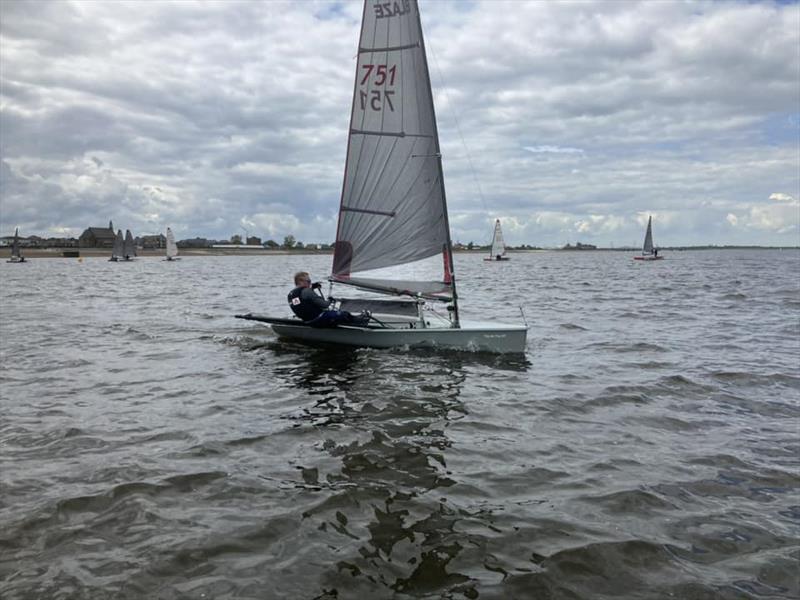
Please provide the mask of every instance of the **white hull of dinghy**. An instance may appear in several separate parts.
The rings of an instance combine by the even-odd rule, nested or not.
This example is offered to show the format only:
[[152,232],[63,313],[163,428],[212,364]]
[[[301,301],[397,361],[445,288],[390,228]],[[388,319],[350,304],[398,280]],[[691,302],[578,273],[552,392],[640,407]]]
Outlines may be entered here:
[[274,324],[269,325],[278,336],[310,342],[319,342],[371,348],[412,347],[425,347],[442,348],[466,351],[481,351],[497,353],[525,353],[527,328],[521,325],[507,325],[485,322],[462,322],[460,328],[382,328],[347,326],[341,326],[330,328],[314,328],[306,325]]

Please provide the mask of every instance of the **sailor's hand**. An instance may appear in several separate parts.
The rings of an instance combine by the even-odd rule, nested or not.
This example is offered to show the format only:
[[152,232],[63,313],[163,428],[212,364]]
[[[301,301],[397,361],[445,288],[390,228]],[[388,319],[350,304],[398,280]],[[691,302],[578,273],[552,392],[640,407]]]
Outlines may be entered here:
[[329,302],[334,303],[340,301],[338,300],[332,296],[329,296],[328,299]]
[[322,285],[322,283],[320,282],[314,282],[313,284],[312,282],[311,288],[316,290],[321,289]]

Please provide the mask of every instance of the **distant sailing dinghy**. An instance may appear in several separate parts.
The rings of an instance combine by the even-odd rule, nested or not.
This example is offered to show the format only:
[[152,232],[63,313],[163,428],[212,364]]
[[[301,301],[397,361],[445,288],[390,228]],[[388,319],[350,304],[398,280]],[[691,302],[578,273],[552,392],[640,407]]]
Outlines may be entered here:
[[506,252],[506,248],[501,228],[500,220],[497,218],[495,225],[491,248],[489,257],[484,259],[484,261],[501,261],[510,260],[510,258],[505,256]]
[[658,249],[653,247],[652,232],[652,216],[649,216],[648,223],[641,256],[634,256],[634,260],[639,260],[646,261],[663,259],[663,256],[658,256]]
[[173,232],[169,227],[167,227],[166,234],[166,256],[165,260],[170,261],[181,260],[178,256],[178,250]]
[[16,228],[14,238],[12,242],[11,253],[11,258],[6,262],[11,263],[21,263],[26,261],[25,257],[21,253],[20,242],[19,244],[18,228]]
[[137,256],[134,239],[130,230],[126,230],[123,249],[123,259],[126,261],[130,261]]
[[[494,322],[467,322],[460,319],[439,141],[417,0],[391,1],[365,0],[359,46],[346,161],[330,286],[348,286],[393,298],[340,299],[340,308],[352,312],[369,309],[374,317],[367,326],[341,325],[325,328],[314,328],[295,318],[281,319],[250,314],[236,316],[268,324],[278,336],[313,343],[329,343],[378,348],[422,346],[507,353],[524,353],[527,329],[524,325],[505,325]],[[403,279],[385,279],[370,275],[370,271],[414,263],[442,256],[441,279],[425,282],[409,276]],[[439,318],[434,308],[437,304],[447,308]]]
[[123,235],[121,229],[117,233],[113,244],[112,251],[112,255],[109,261],[115,262],[123,260],[124,252],[124,240]]

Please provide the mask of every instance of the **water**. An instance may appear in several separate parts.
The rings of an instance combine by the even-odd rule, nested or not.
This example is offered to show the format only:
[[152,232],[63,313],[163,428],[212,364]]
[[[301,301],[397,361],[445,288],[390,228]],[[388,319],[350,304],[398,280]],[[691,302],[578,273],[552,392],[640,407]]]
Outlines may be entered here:
[[233,313],[253,311],[283,315],[292,272],[302,268],[323,277],[331,257],[187,257],[175,264],[149,258],[118,265],[99,259],[40,259],[21,265],[0,264],[3,295],[0,318],[0,596],[6,600],[36,598],[275,598],[298,599],[401,598],[797,598],[800,551],[800,371],[800,254],[796,251],[672,252],[660,263],[637,264],[622,252],[515,254],[511,262],[485,264],[480,256],[457,255],[464,316],[520,322],[520,303],[531,326],[526,359],[464,353],[315,349],[256,335],[257,325],[231,318]]

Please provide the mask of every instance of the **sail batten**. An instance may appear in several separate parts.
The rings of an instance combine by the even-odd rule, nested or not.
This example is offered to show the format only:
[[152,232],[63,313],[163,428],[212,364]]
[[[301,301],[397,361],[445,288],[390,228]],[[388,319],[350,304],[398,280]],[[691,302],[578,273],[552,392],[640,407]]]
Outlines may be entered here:
[[402,265],[441,254],[443,246],[450,257],[450,244],[435,115],[416,0],[404,0],[397,4],[403,10],[389,10],[379,0],[365,0],[357,60],[347,153],[332,273],[334,278],[371,270]]
[[360,47],[358,51],[360,53],[371,53],[382,52],[399,51],[411,49],[416,49],[420,47],[419,43],[411,44],[399,46],[385,47],[368,48]]
[[429,134],[399,132],[371,131],[351,129],[351,134],[358,135],[378,136],[393,137],[398,137],[402,138],[409,137],[430,138],[433,136]]

